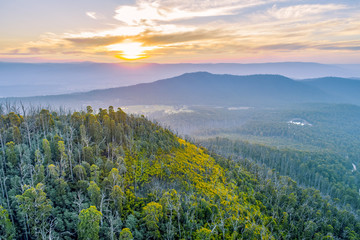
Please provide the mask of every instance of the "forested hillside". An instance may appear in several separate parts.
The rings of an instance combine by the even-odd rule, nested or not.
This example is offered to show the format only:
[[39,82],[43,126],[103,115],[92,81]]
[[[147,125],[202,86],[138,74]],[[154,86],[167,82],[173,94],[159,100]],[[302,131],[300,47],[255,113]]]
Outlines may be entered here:
[[96,112],[90,107],[80,112],[51,111],[47,109],[12,109],[1,109],[0,126],[0,190],[0,239],[359,239],[360,223],[356,213],[337,206],[321,195],[318,190],[301,188],[291,178],[281,177],[274,171],[242,158],[227,159],[215,154],[211,156],[207,150],[180,139],[170,131],[141,117],[128,116],[120,109],[100,109]]
[[360,81],[355,79],[351,79],[331,77],[324,77],[326,78],[312,79],[308,79],[304,81],[308,84],[332,95],[340,97],[340,98],[345,100],[346,102],[350,102],[359,105],[360,103],[359,95],[360,87]]
[[360,175],[356,168],[354,169],[350,160],[333,153],[327,152],[314,152],[302,151],[291,149],[281,149],[259,144],[251,144],[245,141],[234,141],[224,138],[215,138],[203,142],[208,148],[225,156],[232,157],[237,157],[253,159],[257,163],[262,164],[276,170],[280,174],[286,176],[290,176],[295,179],[301,184],[308,187],[313,187],[319,190],[323,194],[331,197],[335,202],[360,215],[360,181],[359,183]]
[[[360,107],[355,105],[343,104],[298,104],[283,108],[267,108],[231,107],[227,108],[223,107],[196,106],[180,109],[172,113],[162,112],[159,111],[148,114],[150,118],[155,119],[163,124],[172,128],[182,135],[188,135],[194,138],[198,138],[205,139],[218,137],[227,138],[235,140],[244,140],[254,143],[259,143],[278,148],[287,148],[299,150],[327,152],[339,154],[341,158],[346,159],[346,169],[350,170],[353,169],[352,162],[356,165],[360,165]],[[302,122],[306,124],[298,124]]]

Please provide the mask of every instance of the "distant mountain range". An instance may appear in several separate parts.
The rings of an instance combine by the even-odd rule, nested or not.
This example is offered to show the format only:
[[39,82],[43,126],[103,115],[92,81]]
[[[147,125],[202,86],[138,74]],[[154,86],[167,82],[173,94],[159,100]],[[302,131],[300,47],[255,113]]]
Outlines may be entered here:
[[360,80],[352,79],[341,78],[331,77],[324,77],[326,78],[310,79],[303,81],[309,85],[317,88],[339,100],[342,102],[360,104]]
[[254,75],[244,76],[211,74],[206,72],[197,72],[184,74],[179,76],[150,83],[137,84],[132,86],[106,89],[80,93],[22,98],[13,98],[1,99],[4,101],[21,101],[25,103],[60,106],[61,105],[76,108],[83,107],[90,105],[97,107],[136,105],[199,105],[222,106],[277,106],[298,103],[320,102],[327,103],[341,103],[360,104],[360,81],[350,79],[329,77],[324,78],[301,80],[295,80],[279,75]]
[[243,64],[219,63],[221,64],[156,64],[128,63],[116,64],[87,62],[71,63],[12,63],[0,62],[0,97],[19,97],[45,95],[62,94],[125,86],[156,81],[156,80],[168,78],[190,72],[195,72],[204,71],[216,74],[250,75],[253,74],[276,74],[285,76],[294,79],[316,78],[329,76],[350,78],[351,77],[356,77],[360,78],[360,65],[330,65],[314,63],[291,62],[275,63]]

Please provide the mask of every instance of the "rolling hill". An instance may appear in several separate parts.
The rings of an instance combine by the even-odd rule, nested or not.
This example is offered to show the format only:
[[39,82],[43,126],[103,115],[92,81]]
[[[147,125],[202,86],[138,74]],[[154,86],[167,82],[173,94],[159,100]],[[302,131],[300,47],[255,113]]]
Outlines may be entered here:
[[360,82],[359,80],[343,78],[331,77],[324,77],[326,78],[310,79],[306,80],[306,83],[311,86],[315,87],[327,93],[337,97],[343,101],[349,103],[360,104]]
[[125,105],[150,105],[154,104],[171,105],[200,105],[223,106],[266,106],[285,105],[293,103],[318,102],[331,102],[342,101],[342,99],[337,97],[309,84],[309,82],[296,81],[279,75],[252,75],[246,76],[224,75],[217,75],[204,72],[197,72],[184,74],[176,77],[157,81],[152,83],[147,83],[124,87],[114,88],[80,93],[23,98],[9,98],[4,100],[9,101],[16,101],[29,102],[33,104],[43,104],[60,105],[72,107],[91,105],[97,106],[114,105],[124,106]]
[[229,63],[207,64],[165,64],[143,63],[123,63],[119,64],[107,63],[82,62],[62,63],[20,63],[0,62],[0,97],[27,97],[31,96],[63,94],[101,89],[134,85],[140,83],[146,83],[179,75],[190,72],[206,71],[215,74],[249,75],[256,74],[277,74],[296,79],[312,78],[316,78],[328,76],[343,77],[360,77],[359,65],[332,65],[315,63],[297,62],[262,63],[248,64]]

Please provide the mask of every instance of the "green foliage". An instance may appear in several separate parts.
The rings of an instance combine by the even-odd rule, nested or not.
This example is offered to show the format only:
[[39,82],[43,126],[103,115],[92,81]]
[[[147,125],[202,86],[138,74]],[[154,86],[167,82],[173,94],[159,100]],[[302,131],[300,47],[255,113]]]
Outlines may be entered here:
[[[255,201],[260,202],[264,205],[261,214],[269,216],[264,219],[267,227],[276,239],[286,238],[291,239],[332,239],[334,233],[340,239],[346,239],[359,229],[357,216],[346,210],[339,209],[339,206],[332,203],[329,197],[323,198],[318,190],[300,187],[290,177],[281,176],[276,172],[262,165],[258,165],[253,161],[239,157],[231,159],[226,159],[214,154],[220,164],[230,169],[227,175],[234,180],[242,191],[250,193],[254,193]],[[250,226],[243,231],[236,230],[246,239],[251,238],[259,239],[258,238],[272,237],[260,230]],[[342,224],[348,226],[348,230],[342,227]],[[228,148],[228,145],[219,145]],[[355,238],[360,236],[356,233]],[[236,148],[230,148],[236,151]]]
[[111,205],[112,209],[120,214],[122,213],[123,205],[123,201],[125,197],[123,192],[121,188],[117,185],[116,184],[113,188],[111,194],[110,192]]
[[100,202],[100,197],[101,199],[100,193],[101,195],[100,189],[95,182],[91,181],[90,184],[90,185],[87,189],[89,197],[90,197],[91,203],[91,204],[95,206],[99,206]]
[[194,238],[197,240],[210,240],[211,234],[211,230],[206,228],[202,228],[198,230],[197,230],[195,234],[196,237]]
[[327,152],[311,152],[287,149],[280,149],[259,144],[253,144],[243,141],[233,141],[221,138],[209,139],[205,144],[211,149],[225,156],[234,156],[232,157],[242,156],[246,158],[253,159],[258,163],[267,165],[269,168],[274,169],[282,175],[286,175],[290,176],[303,185],[310,187],[314,187],[320,190],[323,194],[331,196],[334,199],[341,199],[343,204],[348,204],[356,210],[360,210],[360,199],[359,195],[360,183],[357,179],[360,179],[360,171],[348,171],[348,175],[342,173],[346,172],[345,164],[350,170],[352,166],[351,162],[346,164],[341,156]]
[[58,167],[53,164],[49,164],[51,165],[48,165],[48,169],[49,175],[52,177],[50,178],[57,179],[59,176],[59,172]]
[[99,231],[100,227],[99,224],[102,216],[101,212],[97,210],[95,206],[91,206],[87,209],[85,209],[80,212],[79,216],[79,220],[80,222],[78,226],[78,231],[79,239],[82,240],[98,240],[99,238]]
[[76,179],[79,180],[85,180],[87,175],[86,169],[81,165],[76,165],[73,170],[73,172],[75,176]]
[[145,216],[143,219],[146,225],[148,231],[152,239],[160,239],[161,237],[158,224],[160,220],[159,218],[160,218],[162,211],[162,205],[158,203],[154,202],[149,202],[143,209],[144,214]]
[[90,180],[94,181],[95,183],[99,183],[100,177],[99,167],[97,165],[93,164],[90,168],[91,174]]
[[11,141],[6,144],[7,149],[6,150],[6,154],[7,162],[12,165],[10,166],[13,167],[17,164],[18,160],[17,154],[16,154],[15,150],[15,146],[14,142]]
[[133,236],[129,228],[125,228],[120,232],[119,239],[120,240],[133,240]]
[[38,237],[44,233],[48,227],[48,219],[51,214],[52,209],[52,205],[51,201],[47,198],[46,193],[42,190],[44,190],[44,185],[40,183],[33,187],[28,188],[24,191],[22,195],[17,195],[16,197],[20,205],[19,206],[22,214],[25,215],[25,219],[27,226],[30,226],[31,234]]
[[93,148],[88,146],[87,146],[83,148],[83,157],[84,161],[90,164],[93,164],[94,162]]
[[48,140],[47,139],[43,139],[42,141],[42,145],[44,156],[44,163],[47,164],[51,164],[52,162],[52,156],[50,144]]
[[2,208],[4,207],[0,205],[0,239],[7,239],[9,240],[14,239],[15,235],[15,229],[12,223],[9,218],[9,215],[6,209]]
[[[352,239],[359,238],[360,226],[355,214],[324,198],[318,190],[301,188],[292,179],[279,176],[275,171],[265,168],[255,161],[273,161],[276,170],[276,159],[284,155],[299,159],[305,164],[311,162],[306,159],[307,154],[276,152],[254,147],[245,148],[257,159],[252,162],[243,158],[225,159],[217,155],[210,156],[206,149],[178,138],[168,130],[141,117],[128,116],[120,109],[99,109],[98,114],[90,107],[87,112],[61,113],[42,110],[24,118],[17,114],[19,120],[13,115],[0,115],[1,140],[0,161],[0,203],[7,208],[8,212],[1,211],[1,219],[7,227],[11,218],[19,239],[118,239],[298,239],[321,238]],[[13,130],[16,125],[22,137],[14,140]],[[236,145],[229,145],[225,146],[239,153]],[[312,166],[318,170],[313,161],[308,167]],[[1,228],[3,234],[10,234]],[[32,126],[28,133],[28,123]],[[342,188],[335,184],[334,189]],[[280,168],[288,169],[281,164]]]

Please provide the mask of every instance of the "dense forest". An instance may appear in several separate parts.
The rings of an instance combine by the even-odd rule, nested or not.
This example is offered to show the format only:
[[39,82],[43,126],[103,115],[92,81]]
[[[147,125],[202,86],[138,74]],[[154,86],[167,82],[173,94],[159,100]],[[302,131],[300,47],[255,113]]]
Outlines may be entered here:
[[[284,141],[288,144],[281,144],[289,147],[288,143],[292,143],[291,147],[306,150],[324,150],[338,154],[356,163],[360,163],[360,149],[359,151],[360,140],[358,137],[360,133],[360,107],[355,105],[339,104],[303,104],[305,105],[296,106],[289,109],[282,109],[265,112],[259,112],[255,114],[251,121],[248,121],[241,126],[220,130],[221,134],[233,134],[239,136],[252,136],[259,139],[269,139],[265,143],[268,145],[277,146],[277,141]],[[299,125],[288,123],[294,119],[300,119],[308,123],[304,125]]]
[[[284,107],[262,108],[240,107],[235,107],[229,108],[225,107],[193,106],[182,107],[176,112],[169,114],[159,111],[148,114],[150,118],[159,121],[164,125],[169,126],[181,135],[199,139],[205,139],[219,137],[227,138],[235,140],[244,140],[254,143],[260,143],[282,149],[287,148],[317,152],[328,152],[335,153],[357,165],[360,164],[360,141],[359,137],[360,131],[360,107],[355,105],[343,104],[331,104],[313,103],[311,104],[297,104]],[[304,125],[297,125],[289,122],[295,119],[308,123]],[[352,170],[351,162],[348,169]]]
[[[284,176],[290,176],[300,184],[309,187],[313,187],[319,190],[323,194],[331,197],[336,203],[341,205],[352,211],[360,217],[360,172],[352,168],[351,161],[345,159],[338,155],[327,152],[326,153],[302,151],[291,149],[279,149],[259,144],[253,144],[243,141],[233,141],[224,138],[208,139],[203,144],[213,151],[225,156],[236,158],[247,158],[253,160],[259,164],[264,165]],[[345,172],[348,174],[343,174]]]
[[[59,110],[7,107],[1,108],[0,127],[0,239],[281,239],[359,239],[360,227],[359,214],[353,211],[359,207],[358,202],[347,203],[348,198],[339,198],[342,203],[349,204],[348,208],[340,206],[317,189],[301,187],[289,177],[280,176],[278,169],[272,170],[261,164],[264,149],[254,149],[258,155],[252,155],[252,159],[223,157],[179,138],[170,131],[148,120],[144,116],[137,117],[125,114],[121,109],[108,108],[95,111],[89,106],[86,111],[72,112]],[[338,184],[351,188],[360,183],[333,175],[341,180]],[[284,169],[291,169],[291,161]],[[313,177],[309,172],[309,180]]]

